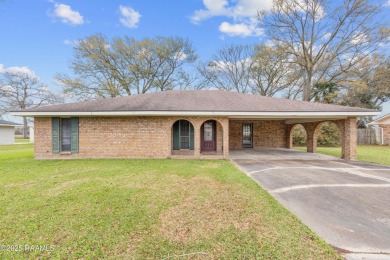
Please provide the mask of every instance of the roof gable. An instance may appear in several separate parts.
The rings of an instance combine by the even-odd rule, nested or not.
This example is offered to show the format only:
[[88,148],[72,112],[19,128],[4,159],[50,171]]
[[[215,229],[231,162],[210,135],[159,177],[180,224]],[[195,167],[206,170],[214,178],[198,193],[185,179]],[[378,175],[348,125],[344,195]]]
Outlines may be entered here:
[[21,126],[21,124],[15,123],[13,122],[0,119],[0,126]]
[[384,124],[390,124],[390,113],[388,114],[387,114],[377,119],[370,123],[369,124],[369,125]]

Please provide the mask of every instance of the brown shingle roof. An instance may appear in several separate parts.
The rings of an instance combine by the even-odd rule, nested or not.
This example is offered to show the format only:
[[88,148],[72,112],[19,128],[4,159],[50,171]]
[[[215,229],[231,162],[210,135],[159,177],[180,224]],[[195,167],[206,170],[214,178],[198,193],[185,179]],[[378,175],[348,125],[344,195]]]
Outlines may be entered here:
[[99,112],[122,111],[191,111],[236,112],[376,112],[376,110],[316,103],[268,97],[257,95],[236,93],[217,90],[194,90],[188,91],[176,90],[137,95],[107,99],[47,106],[24,110],[24,112]]

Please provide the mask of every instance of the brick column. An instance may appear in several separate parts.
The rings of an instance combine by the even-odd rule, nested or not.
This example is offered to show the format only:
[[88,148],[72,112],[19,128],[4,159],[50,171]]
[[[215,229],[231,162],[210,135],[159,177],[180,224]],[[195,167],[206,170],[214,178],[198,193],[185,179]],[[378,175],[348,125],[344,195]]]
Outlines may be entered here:
[[200,147],[201,149],[201,123],[200,125],[197,121],[195,124],[195,121],[193,125],[194,127],[194,155],[196,158],[200,158],[201,152]]
[[225,159],[228,159],[229,157],[229,120],[230,119],[226,118],[222,120],[223,136],[223,155]]
[[292,130],[295,125],[294,124],[290,124],[286,126],[286,148],[291,149],[293,148],[293,132]]
[[342,140],[342,158],[346,159],[347,160],[356,160],[357,135],[357,133],[356,118],[348,118],[344,120],[342,132],[343,137]]
[[316,131],[317,125],[320,123],[316,122],[312,122],[314,123],[304,123],[303,125],[306,131],[307,137],[307,152],[314,153],[316,153],[317,149],[317,135]]

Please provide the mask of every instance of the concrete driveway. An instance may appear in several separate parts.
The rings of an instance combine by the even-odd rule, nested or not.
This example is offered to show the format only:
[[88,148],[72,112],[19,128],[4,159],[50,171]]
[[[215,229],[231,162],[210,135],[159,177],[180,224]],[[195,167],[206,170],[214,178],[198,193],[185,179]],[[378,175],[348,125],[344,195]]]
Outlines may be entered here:
[[291,211],[316,233],[331,245],[345,253],[346,259],[390,259],[390,167],[366,163],[346,161],[338,158],[317,154],[313,154],[287,149],[257,148],[255,149],[243,149],[230,151],[231,160],[265,189],[283,205]]

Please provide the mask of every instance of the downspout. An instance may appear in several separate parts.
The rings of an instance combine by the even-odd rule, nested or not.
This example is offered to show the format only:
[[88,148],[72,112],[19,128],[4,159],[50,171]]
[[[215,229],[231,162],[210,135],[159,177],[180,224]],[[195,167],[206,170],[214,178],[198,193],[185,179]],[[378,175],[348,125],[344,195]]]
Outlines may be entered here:
[[379,130],[380,128],[381,134],[381,144],[379,145],[384,145],[384,133],[383,128],[378,125]]

